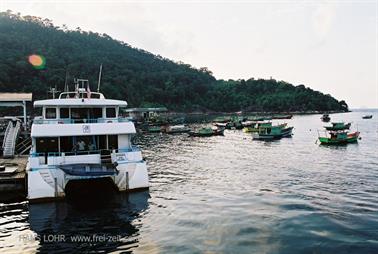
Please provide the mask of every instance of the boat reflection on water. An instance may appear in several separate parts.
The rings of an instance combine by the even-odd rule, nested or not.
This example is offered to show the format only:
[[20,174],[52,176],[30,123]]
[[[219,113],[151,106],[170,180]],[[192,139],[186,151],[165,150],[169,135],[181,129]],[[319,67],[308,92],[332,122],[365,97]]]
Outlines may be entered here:
[[62,251],[71,253],[83,251],[87,252],[94,251],[98,252],[125,251],[135,248],[138,244],[139,229],[142,225],[139,220],[148,209],[149,190],[130,193],[115,193],[106,189],[102,189],[89,196],[87,191],[80,193],[75,193],[75,198],[69,198],[60,202],[33,204],[29,204],[29,221],[31,230],[36,234],[34,237],[39,243],[38,252],[55,252],[58,246]]

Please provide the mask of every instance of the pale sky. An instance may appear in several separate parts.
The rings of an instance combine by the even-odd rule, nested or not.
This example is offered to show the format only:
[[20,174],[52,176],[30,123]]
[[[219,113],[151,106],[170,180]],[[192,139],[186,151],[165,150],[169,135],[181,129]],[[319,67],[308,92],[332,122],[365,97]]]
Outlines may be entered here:
[[93,1],[74,0],[68,1],[34,1],[0,0],[0,10],[4,11],[8,9],[26,15],[32,15],[52,19],[55,25],[65,24],[72,29],[79,27],[83,30],[105,33],[116,39],[124,41],[131,45],[177,61],[182,61],[197,67],[208,67],[218,79],[272,78],[286,81],[295,85],[303,84],[321,92],[330,94],[340,100],[344,98],[351,108],[362,107],[378,107],[378,0],[362,1],[247,1],[116,1],[97,0]]

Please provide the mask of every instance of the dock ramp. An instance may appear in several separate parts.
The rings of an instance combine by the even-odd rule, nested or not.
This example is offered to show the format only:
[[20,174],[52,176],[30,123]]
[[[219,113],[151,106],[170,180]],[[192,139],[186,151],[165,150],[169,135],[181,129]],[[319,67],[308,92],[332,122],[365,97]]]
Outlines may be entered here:
[[3,152],[3,157],[6,158],[10,158],[14,157],[17,140],[21,129],[21,122],[18,120],[15,121],[11,120],[8,124],[4,134],[3,145],[2,144]]

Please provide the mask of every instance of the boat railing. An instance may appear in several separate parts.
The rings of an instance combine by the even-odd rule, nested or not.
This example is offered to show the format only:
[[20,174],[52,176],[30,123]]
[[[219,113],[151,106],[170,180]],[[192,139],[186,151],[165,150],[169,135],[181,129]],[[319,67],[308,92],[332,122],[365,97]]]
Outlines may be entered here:
[[127,122],[131,121],[127,118],[122,117],[118,118],[96,118],[90,119],[86,118],[80,119],[70,119],[72,118],[66,119],[34,119],[33,123],[36,124],[75,124],[79,123],[83,124],[90,123],[104,123],[123,122]]
[[106,153],[120,153],[133,152],[137,152],[141,150],[137,147],[132,147],[132,148],[113,149],[109,149],[89,150],[81,151],[61,152],[46,152],[48,153],[41,152],[37,152],[31,153],[31,157],[44,157],[47,153],[47,157],[52,157],[71,156],[88,155],[92,155]]

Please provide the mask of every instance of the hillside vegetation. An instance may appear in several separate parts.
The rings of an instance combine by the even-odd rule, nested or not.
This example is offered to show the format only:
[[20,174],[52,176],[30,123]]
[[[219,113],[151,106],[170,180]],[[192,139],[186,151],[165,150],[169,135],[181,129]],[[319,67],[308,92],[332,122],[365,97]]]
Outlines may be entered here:
[[[198,111],[219,111],[230,112],[243,110],[254,111],[305,111],[316,110],[320,111],[347,110],[347,104],[332,97],[313,90],[302,85],[296,86],[282,81],[257,79],[239,80],[216,80],[210,71],[204,67],[198,69],[181,62],[176,62],[140,49],[134,48],[126,43],[116,40],[105,34],[83,31],[79,27],[75,30],[70,30],[65,27],[56,27],[50,20],[32,16],[23,16],[7,11],[0,14],[0,92],[33,92],[34,99],[46,98],[48,89],[55,86],[60,90],[64,89],[66,75],[71,85],[74,77],[79,78],[89,78],[92,91],[96,89],[99,66],[103,64],[103,72],[101,90],[108,98],[126,99],[131,107],[148,106],[165,106],[172,110],[185,112]],[[28,62],[28,57],[33,54],[42,55],[46,62],[41,68],[36,68]]]

